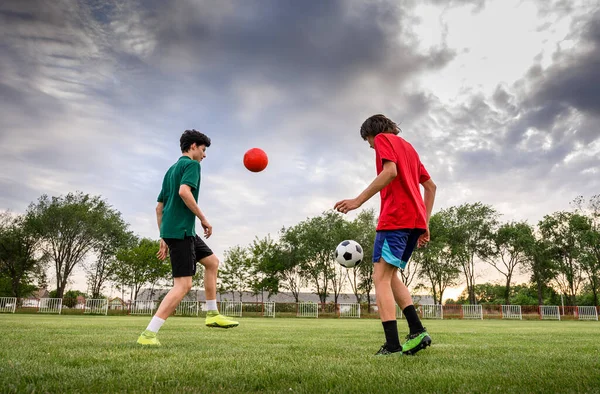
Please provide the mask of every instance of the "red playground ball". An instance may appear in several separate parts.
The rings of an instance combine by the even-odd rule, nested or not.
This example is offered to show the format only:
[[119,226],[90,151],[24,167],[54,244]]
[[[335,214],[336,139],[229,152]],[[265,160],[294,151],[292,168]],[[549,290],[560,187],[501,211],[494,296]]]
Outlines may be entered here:
[[244,165],[249,171],[254,172],[259,172],[264,170],[267,166],[268,162],[268,158],[266,154],[262,149],[257,148],[253,148],[249,150],[244,154],[243,161]]

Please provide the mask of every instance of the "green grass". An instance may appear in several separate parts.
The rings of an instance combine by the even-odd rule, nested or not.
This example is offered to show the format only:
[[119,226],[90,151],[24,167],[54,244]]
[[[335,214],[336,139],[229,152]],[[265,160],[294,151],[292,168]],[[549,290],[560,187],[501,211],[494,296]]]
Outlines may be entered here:
[[[241,392],[372,393],[413,392],[600,392],[600,322],[499,321],[495,320],[473,321],[457,320],[425,321],[434,341],[433,346],[414,356],[373,357],[384,339],[379,320],[299,319],[240,318],[240,327],[228,330],[212,329],[202,326],[203,319],[174,317],[169,319],[159,334],[163,347],[155,349],[141,348],[134,343],[150,317],[0,315],[0,392],[178,392],[224,393]],[[405,321],[399,321],[399,327],[405,330]]]

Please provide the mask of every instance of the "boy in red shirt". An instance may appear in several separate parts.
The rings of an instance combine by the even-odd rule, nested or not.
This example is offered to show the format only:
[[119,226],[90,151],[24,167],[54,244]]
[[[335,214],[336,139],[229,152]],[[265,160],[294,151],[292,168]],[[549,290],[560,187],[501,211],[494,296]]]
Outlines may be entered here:
[[[377,177],[357,198],[336,202],[334,209],[344,213],[358,208],[379,191],[381,198],[381,207],[373,253],[374,270],[373,277],[376,294],[376,301],[387,341],[375,355],[386,355],[397,353],[414,354],[430,345],[431,338],[421,323],[407,288],[397,275],[397,269],[404,269],[416,245],[423,246],[430,240],[428,224],[435,198],[436,187],[420,160],[419,156],[411,144],[398,136],[400,130],[395,123],[383,115],[373,115],[362,124],[360,131],[361,136],[376,152]],[[400,344],[395,313],[395,302],[401,307],[408,323],[410,332],[405,343]],[[421,195],[419,185],[424,187],[424,199]]]

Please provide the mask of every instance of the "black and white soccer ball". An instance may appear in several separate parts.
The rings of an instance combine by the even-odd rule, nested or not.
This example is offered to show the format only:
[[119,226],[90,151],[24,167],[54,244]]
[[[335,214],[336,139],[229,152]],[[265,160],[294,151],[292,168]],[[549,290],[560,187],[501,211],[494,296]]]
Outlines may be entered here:
[[335,254],[336,261],[343,266],[347,268],[351,268],[356,266],[362,262],[363,256],[363,250],[361,246],[355,241],[351,240],[344,240],[336,247]]

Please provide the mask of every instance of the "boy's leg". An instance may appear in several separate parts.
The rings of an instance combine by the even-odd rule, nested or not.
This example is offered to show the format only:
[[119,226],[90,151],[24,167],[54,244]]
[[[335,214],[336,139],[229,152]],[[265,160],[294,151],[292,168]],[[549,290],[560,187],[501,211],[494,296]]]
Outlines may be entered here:
[[203,265],[205,269],[204,276],[204,282],[207,311],[207,315],[205,320],[205,324],[210,327],[228,328],[237,327],[239,323],[224,316],[219,313],[216,300],[216,285],[218,272],[219,260],[201,238],[197,236],[195,238],[195,253],[199,263]]
[[373,277],[379,313],[382,323],[386,339],[386,343],[377,354],[388,354],[402,351],[399,340],[395,312],[395,307],[394,298],[391,286],[392,277],[396,275],[397,268],[389,264],[382,258],[379,262],[374,264],[374,268]]
[[391,285],[395,301],[402,310],[409,326],[410,334],[414,334],[419,333],[424,330],[415,308],[409,291],[405,285],[396,274],[393,276]]
[[174,285],[162,301],[156,313],[151,320],[147,328],[139,337],[137,342],[142,345],[149,345],[159,346],[160,344],[156,336],[157,333],[166,320],[175,310],[181,301],[192,287],[192,277],[195,273],[196,261],[195,262],[194,244],[192,236],[182,239],[164,239],[169,247],[169,251],[171,262]]
[[[412,301],[409,291],[397,275],[392,279],[392,289],[394,293],[394,297],[396,301],[401,308],[409,326],[409,335],[405,338],[407,339],[402,345],[404,354],[414,354],[423,349],[431,345],[431,338],[426,330],[422,325]],[[401,259],[402,264],[401,267],[405,266],[409,260],[421,234],[425,231],[421,229],[412,229],[409,233]]]

